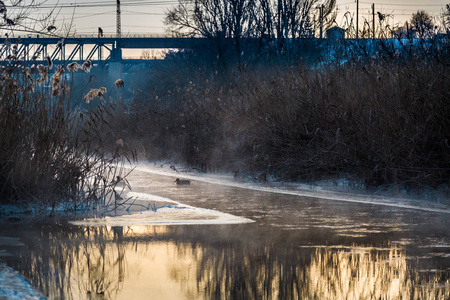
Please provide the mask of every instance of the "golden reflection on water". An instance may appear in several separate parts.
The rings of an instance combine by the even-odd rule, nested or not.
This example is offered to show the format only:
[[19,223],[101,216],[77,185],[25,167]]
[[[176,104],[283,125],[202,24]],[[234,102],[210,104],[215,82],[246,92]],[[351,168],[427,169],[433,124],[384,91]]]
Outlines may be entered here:
[[310,294],[322,299],[328,298],[329,299],[411,299],[410,294],[412,290],[411,278],[408,277],[406,258],[405,251],[394,246],[389,249],[380,251],[374,251],[356,246],[348,250],[317,249],[306,274],[310,283]]
[[407,255],[405,248],[394,244],[377,248],[360,246],[304,247],[251,242],[238,240],[228,241],[215,236],[193,240],[189,237],[182,240],[179,238],[191,230],[164,226],[133,226],[129,227],[104,227],[78,228],[69,233],[62,231],[42,232],[43,246],[35,245],[24,258],[27,276],[44,291],[49,298],[80,299],[450,299],[450,282],[442,282],[435,276],[419,273],[417,266]]
[[371,248],[357,246],[347,247],[318,247],[312,255],[309,264],[295,266],[278,257],[271,259],[271,249],[265,248],[258,260],[263,263],[252,267],[252,261],[254,253],[245,253],[240,264],[241,271],[236,275],[245,274],[253,277],[254,285],[241,284],[237,289],[227,275],[231,271],[226,266],[235,264],[236,257],[242,254],[232,251],[228,262],[223,262],[227,259],[224,255],[211,259],[208,265],[201,264],[199,270],[201,274],[199,284],[206,290],[211,289],[210,296],[220,291],[221,297],[210,297],[217,299],[233,299],[237,291],[244,299],[259,298],[262,294],[262,299],[450,299],[450,286],[448,280],[444,286],[438,286],[433,278],[428,282],[418,277],[418,274],[409,269],[405,249],[393,245],[386,248]]

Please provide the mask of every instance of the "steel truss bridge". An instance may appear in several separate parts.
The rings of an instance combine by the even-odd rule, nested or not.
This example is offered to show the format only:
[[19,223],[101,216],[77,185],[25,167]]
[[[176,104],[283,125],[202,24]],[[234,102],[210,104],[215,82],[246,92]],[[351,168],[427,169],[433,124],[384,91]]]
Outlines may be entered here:
[[[121,50],[130,50],[163,49],[187,49],[192,48],[217,47],[216,42],[206,38],[150,37],[105,37],[81,36],[65,38],[44,36],[36,36],[12,38],[4,37],[0,38],[0,65],[5,65],[14,62],[19,62],[24,65],[40,63],[44,63],[49,56],[54,64],[66,65],[72,62],[77,62],[81,64],[89,58],[95,66],[105,69],[110,69],[113,64],[115,70],[130,72],[150,68],[164,62],[163,57],[156,59],[144,59],[140,58],[134,59],[124,58]],[[319,51],[326,52],[327,47],[320,47],[324,42],[334,47],[337,43],[332,39],[297,39],[297,45],[312,45]],[[259,38],[244,38],[239,41],[244,48],[257,49],[261,42]],[[376,44],[370,39],[361,39],[357,40],[345,39],[351,45],[357,45],[376,48]],[[410,44],[412,40],[385,39],[400,50],[406,46],[401,47],[402,43]],[[218,42],[224,46],[231,46],[235,41],[231,39],[225,39]],[[448,36],[443,41],[448,44]]]
[[185,38],[163,37],[126,37],[122,38],[110,37],[95,38],[93,37],[77,37],[65,38],[30,36],[23,38],[0,38],[0,64],[12,60],[19,61],[25,64],[29,64],[45,62],[49,56],[54,64],[67,64],[73,62],[82,63],[89,59],[100,67],[107,68],[109,64],[114,62],[122,65],[124,70],[147,67],[161,61],[161,59],[125,59],[122,55],[122,50],[127,49],[184,49],[206,45],[207,40],[203,38]]

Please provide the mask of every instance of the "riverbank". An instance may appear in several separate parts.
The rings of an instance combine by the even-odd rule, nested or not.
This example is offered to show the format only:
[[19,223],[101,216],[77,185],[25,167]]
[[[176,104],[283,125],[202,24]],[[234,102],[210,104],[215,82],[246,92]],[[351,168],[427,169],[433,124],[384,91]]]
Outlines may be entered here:
[[279,181],[310,182],[321,182],[344,179],[351,184],[363,184],[365,188],[381,191],[407,191],[411,194],[438,191],[449,194],[450,163],[449,150],[450,115],[447,92],[450,88],[450,71],[442,62],[429,57],[421,59],[363,59],[338,66],[325,64],[315,68],[299,65],[287,66],[280,64],[229,67],[221,72],[180,60],[178,65],[170,65],[150,79],[121,110],[120,105],[110,123],[117,126],[115,131],[126,148],[133,149],[148,160],[170,160],[204,172],[238,172],[272,175]]
[[[277,181],[273,178],[269,177],[267,182],[260,182],[257,177],[251,176],[242,176],[238,179],[231,173],[203,173],[191,168],[162,161],[157,162],[141,162],[134,167],[135,172],[140,172],[156,174],[173,178],[180,178],[198,181],[212,184],[266,192],[279,194],[292,195],[337,201],[405,208],[439,212],[450,213],[450,199],[434,191],[433,194],[435,198],[430,197],[431,194],[422,195],[418,194],[412,195],[406,191],[400,192],[390,193],[385,192],[379,196],[376,192],[348,185],[344,180],[325,181],[312,183],[289,182]],[[338,185],[335,184],[339,181]]]
[[[25,299],[30,300],[45,300],[46,298],[42,296],[39,292],[34,289],[28,280],[23,277],[19,272],[15,271],[9,267],[4,265],[0,263],[0,299],[17,300],[21,300]],[[2,246],[2,240],[0,237],[0,246]],[[3,256],[0,252],[0,258]]]
[[[190,167],[165,161],[142,161],[124,167],[125,170],[132,171],[127,176],[131,189],[119,184],[120,199],[115,209],[112,203],[107,207],[92,210],[80,208],[75,211],[69,206],[60,205],[57,210],[59,216],[69,220],[71,213],[77,219],[91,219],[87,223],[82,221],[75,221],[80,225],[110,225],[116,222],[126,224],[128,216],[136,214],[144,214],[137,223],[144,225],[156,224],[167,225],[185,224],[203,221],[210,219],[216,219],[216,223],[226,222],[245,222],[245,220],[239,220],[206,211],[200,210],[166,198],[133,192],[133,182],[139,182],[136,175],[142,172],[156,174],[174,179],[179,178],[219,185],[281,194],[302,196],[333,201],[339,201],[378,205],[441,212],[450,211],[450,199],[443,191],[430,190],[426,193],[414,193],[404,190],[374,190],[366,189],[363,185],[359,186],[345,179],[326,180],[306,183],[287,181],[280,181],[269,175],[262,182],[258,175],[241,172],[238,177],[235,173],[204,173]],[[32,203],[21,205],[0,205],[0,217],[11,222],[19,222],[24,218],[42,217],[47,218],[53,209]],[[175,181],[170,183],[176,187]]]

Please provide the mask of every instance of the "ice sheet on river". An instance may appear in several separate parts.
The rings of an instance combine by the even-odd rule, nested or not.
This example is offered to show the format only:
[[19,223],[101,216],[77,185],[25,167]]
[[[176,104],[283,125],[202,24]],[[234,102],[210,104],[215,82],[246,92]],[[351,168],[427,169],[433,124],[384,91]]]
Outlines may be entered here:
[[[175,178],[181,176],[185,179],[195,180],[208,183],[234,187],[255,190],[265,192],[323,199],[333,201],[340,201],[356,203],[368,205],[378,205],[390,207],[450,214],[450,210],[448,206],[424,201],[414,201],[414,200],[338,192],[316,189],[308,189],[304,185],[292,186],[265,186],[233,180],[233,178],[228,176],[195,174],[191,173],[180,173],[169,168],[159,167],[149,164],[141,163],[133,168],[138,171],[161,175]],[[133,197],[141,201],[149,201],[146,203],[159,203],[157,210],[143,210],[130,214],[123,214],[119,216],[94,219],[89,219],[70,222],[76,225],[109,225],[114,226],[137,225],[189,225],[232,224],[249,223],[254,221],[249,219],[214,210],[195,207],[176,202],[170,199],[142,193],[134,193],[130,192],[126,197]]]
[[[202,225],[225,224],[236,224],[251,223],[255,221],[249,219],[220,212],[215,210],[199,208],[179,203],[166,198],[156,196],[149,194],[129,192],[126,197],[132,197],[141,201],[147,201],[152,205],[158,206],[158,208],[153,210],[142,210],[136,213],[117,216],[93,219],[88,219],[70,222],[75,225],[98,226],[104,225],[115,226],[148,225]],[[161,207],[156,203],[171,203]]]
[[414,200],[406,198],[402,198],[370,195],[354,193],[340,192],[324,189],[320,187],[309,187],[305,184],[289,185],[284,186],[279,184],[274,186],[267,185],[263,185],[235,180],[232,177],[224,175],[198,174],[186,172],[179,172],[167,167],[163,165],[159,166],[155,164],[142,162],[132,168],[136,170],[175,178],[181,176],[185,179],[195,180],[215,184],[272,193],[308,197],[322,199],[333,201],[339,201],[364,204],[416,210],[450,214],[450,208],[446,205],[426,201]]

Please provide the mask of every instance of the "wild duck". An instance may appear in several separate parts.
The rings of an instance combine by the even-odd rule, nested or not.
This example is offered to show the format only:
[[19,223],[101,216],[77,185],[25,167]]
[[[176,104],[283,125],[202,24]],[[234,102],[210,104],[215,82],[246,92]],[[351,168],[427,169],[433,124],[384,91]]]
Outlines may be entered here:
[[175,181],[177,185],[190,185],[190,181],[188,180],[180,180],[178,177]]

